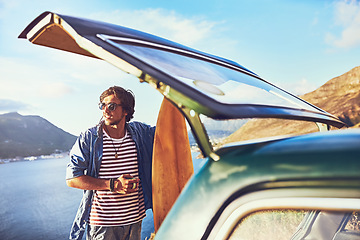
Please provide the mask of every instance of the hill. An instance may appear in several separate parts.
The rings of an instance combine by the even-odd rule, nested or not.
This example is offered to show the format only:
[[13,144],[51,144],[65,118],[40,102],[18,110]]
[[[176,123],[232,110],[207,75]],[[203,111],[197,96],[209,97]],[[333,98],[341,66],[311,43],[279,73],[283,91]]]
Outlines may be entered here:
[[307,101],[313,104],[338,117],[343,121],[349,126],[352,127],[360,122],[360,66],[359,66],[340,76],[332,79],[316,90],[300,97]]
[[[340,76],[333,78],[314,91],[301,96],[299,97],[326,111],[338,117],[350,127],[360,127],[360,66],[359,66]],[[228,138],[225,142],[232,142],[274,136],[290,134],[303,134],[318,131],[316,124],[299,121],[271,119],[256,119],[248,122]]]
[[20,157],[46,155],[62,151],[67,151],[71,148],[77,138],[50,123],[50,122],[39,116],[23,116],[15,112],[9,113],[0,115],[0,159]]

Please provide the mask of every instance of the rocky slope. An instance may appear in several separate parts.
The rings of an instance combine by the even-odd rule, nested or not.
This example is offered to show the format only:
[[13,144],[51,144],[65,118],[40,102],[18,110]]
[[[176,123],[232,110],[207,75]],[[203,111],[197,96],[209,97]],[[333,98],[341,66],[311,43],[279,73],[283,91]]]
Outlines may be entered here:
[[[338,117],[350,127],[360,127],[360,66],[359,66],[342,75],[332,79],[316,90],[299,97],[326,111]],[[290,120],[264,119],[250,120],[242,127],[228,138],[226,142],[240,141],[265,137],[290,134],[303,134],[318,131],[316,124]]]
[[301,98],[323,109],[336,116],[337,116],[351,127],[359,123],[360,121],[360,66],[338,77],[332,79],[316,90],[305,95],[301,96]]

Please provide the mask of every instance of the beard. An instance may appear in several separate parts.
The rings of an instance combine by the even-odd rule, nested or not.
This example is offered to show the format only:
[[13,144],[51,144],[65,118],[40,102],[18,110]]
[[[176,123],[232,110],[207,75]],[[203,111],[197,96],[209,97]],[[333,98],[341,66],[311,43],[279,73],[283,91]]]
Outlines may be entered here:
[[117,120],[112,121],[109,119],[105,119],[105,124],[111,126],[115,126],[119,124],[124,118],[126,115],[127,114],[122,114],[121,118]]
[[121,121],[122,119],[112,122],[111,122],[107,125],[113,126],[118,125]]

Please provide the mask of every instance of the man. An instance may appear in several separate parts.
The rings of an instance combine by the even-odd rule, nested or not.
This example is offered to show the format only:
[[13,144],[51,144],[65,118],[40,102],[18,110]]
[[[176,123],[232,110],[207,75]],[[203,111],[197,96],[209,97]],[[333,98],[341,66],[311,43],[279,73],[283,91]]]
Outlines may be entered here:
[[82,239],[87,225],[87,239],[141,239],[141,223],[145,215],[145,210],[152,207],[152,188],[151,183],[152,153],[155,128],[139,122],[129,122],[133,117],[135,102],[132,92],[117,86],[113,86],[101,93],[99,106],[102,111],[103,118],[98,125],[81,134],[74,145],[70,153],[70,162],[67,167],[66,180],[68,186],[85,190],[84,194],[70,233],[70,239]]

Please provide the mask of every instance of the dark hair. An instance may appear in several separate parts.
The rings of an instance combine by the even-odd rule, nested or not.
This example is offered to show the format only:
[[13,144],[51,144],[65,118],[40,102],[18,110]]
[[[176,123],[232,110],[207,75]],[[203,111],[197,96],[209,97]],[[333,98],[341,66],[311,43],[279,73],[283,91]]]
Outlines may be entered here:
[[117,86],[113,86],[104,91],[100,96],[100,102],[103,102],[104,98],[109,97],[107,96],[113,95],[120,100],[122,108],[127,114],[126,118],[126,122],[129,122],[133,117],[133,115],[135,111],[134,106],[135,108],[135,98],[134,93],[130,90],[125,90],[124,88]]

